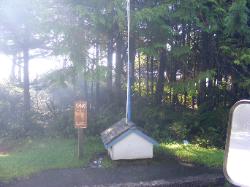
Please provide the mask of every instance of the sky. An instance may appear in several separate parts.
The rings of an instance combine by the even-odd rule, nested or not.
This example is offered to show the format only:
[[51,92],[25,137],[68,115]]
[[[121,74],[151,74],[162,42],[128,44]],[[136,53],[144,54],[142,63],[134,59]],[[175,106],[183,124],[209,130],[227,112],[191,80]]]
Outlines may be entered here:
[[[58,69],[61,67],[62,67],[62,63],[60,59],[53,57],[48,57],[46,58],[39,58],[30,60],[29,68],[30,72],[30,80],[34,80],[35,78],[53,70]],[[0,54],[0,82],[4,82],[8,80],[10,75],[11,70],[12,62],[11,56],[7,56],[3,54]]]

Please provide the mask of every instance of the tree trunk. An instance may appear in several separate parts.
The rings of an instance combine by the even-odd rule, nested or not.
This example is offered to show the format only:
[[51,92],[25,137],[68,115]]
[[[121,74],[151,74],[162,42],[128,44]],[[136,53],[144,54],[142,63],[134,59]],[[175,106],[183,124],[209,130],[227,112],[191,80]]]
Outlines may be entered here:
[[95,100],[94,102],[94,82],[93,77],[91,81],[90,95],[91,104],[91,108],[93,111],[95,107],[94,106],[95,102],[94,104]]
[[15,54],[13,54],[12,65],[10,75],[10,79],[11,81],[15,81],[16,79],[15,71],[17,60],[17,55]]
[[160,62],[158,70],[158,78],[156,86],[156,104],[161,104],[163,98],[164,88],[164,79],[165,81],[164,75],[166,64],[167,57],[166,55],[166,51],[165,49],[161,49],[160,56]]
[[203,102],[204,104],[206,97],[206,81],[205,80],[201,80],[199,86],[199,93],[197,103],[199,107]]
[[192,108],[194,111],[195,107],[195,96],[192,96]]
[[95,64],[93,61],[91,69],[92,76],[91,77],[90,90],[90,94],[91,106],[91,110],[93,110],[94,112],[95,108],[94,106],[95,104],[94,89],[94,64]]
[[100,74],[99,65],[100,51],[100,47],[98,41],[96,44],[96,105],[100,104],[99,103],[100,93]]
[[169,75],[170,79],[169,77],[171,87],[171,91],[170,92],[171,98],[170,100],[172,105],[176,105],[178,103],[178,99],[177,94],[175,90],[174,84],[176,83],[176,73],[177,69],[176,71],[177,68],[175,63],[172,59],[171,61],[170,68],[170,77]]
[[146,64],[146,69],[147,67],[146,74],[146,92],[148,97],[149,95],[149,58],[147,55]]
[[112,37],[110,37],[108,42],[107,49],[107,57],[108,65],[107,80],[107,90],[110,92],[112,92],[112,77],[113,61],[113,41]]
[[[134,37],[138,35],[134,33],[136,32],[130,32],[130,36],[129,40],[130,46],[129,53],[130,51],[129,56],[129,61],[131,65],[130,74],[131,87],[132,89],[135,81],[135,63],[136,47],[136,37]],[[131,1],[130,4],[131,17],[133,17],[133,16],[135,9],[135,2],[137,1]]]
[[122,67],[122,59],[121,55],[122,51],[122,38],[120,34],[119,35],[116,42],[116,61],[115,78],[116,95],[117,97],[118,103],[120,103],[121,95],[122,94],[121,87],[121,83]]
[[[201,72],[204,71],[209,70],[210,66],[210,46],[210,40],[209,33],[203,31],[201,34],[200,49],[201,47],[201,62],[199,68],[199,69]],[[202,80],[200,80],[199,94],[198,97],[198,106],[199,106],[205,102],[206,102],[207,98],[207,91],[206,82],[206,78]]]
[[[184,92],[184,103],[183,103],[186,108],[187,102],[187,97],[188,95],[186,86],[185,85]],[[186,67],[184,64],[183,78],[183,81],[185,84],[186,80],[187,75],[185,74],[187,74]]]
[[141,92],[141,57],[139,51],[138,53],[138,64],[139,62],[138,66],[139,65],[138,69],[139,73],[139,81],[138,79],[139,83],[139,95],[141,96],[142,95]]
[[29,113],[30,111],[30,93],[29,89],[30,85],[29,74],[29,49],[27,48],[26,47],[23,51],[24,66],[23,69],[23,80],[24,78],[23,82],[24,96],[24,109],[25,113]]
[[131,35],[130,38],[130,51],[129,60],[131,64],[131,72],[130,70],[131,74],[130,72],[131,80],[131,87],[133,87],[135,79],[135,63],[136,47],[135,39],[134,35]]
[[[83,80],[84,86],[83,85],[84,88],[84,98],[87,102],[88,100],[88,83],[85,75],[84,74],[84,82]],[[86,75],[86,72],[85,70],[85,72]]]
[[17,79],[20,84],[22,81],[22,69],[21,62],[22,64],[21,58],[21,54],[18,54],[17,59],[18,59],[17,64],[18,68]]
[[150,90],[151,92],[152,97],[154,93],[154,66],[153,68],[154,62],[154,58],[152,55],[151,60],[151,64],[150,65],[151,77],[150,75],[151,82],[150,80],[151,84]]

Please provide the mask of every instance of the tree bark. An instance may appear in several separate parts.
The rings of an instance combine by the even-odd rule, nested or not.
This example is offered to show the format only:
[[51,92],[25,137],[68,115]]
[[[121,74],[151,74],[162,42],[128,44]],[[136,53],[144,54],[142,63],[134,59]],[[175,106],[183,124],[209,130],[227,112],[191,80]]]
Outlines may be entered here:
[[96,44],[96,105],[100,104],[99,103],[100,93],[100,72],[99,68],[100,69],[99,65],[100,51],[100,47],[98,41]]
[[150,90],[151,92],[152,97],[154,93],[154,65],[153,67],[154,63],[154,58],[152,55],[151,60],[150,68],[151,74],[150,78],[151,80],[150,79],[151,85]]
[[141,92],[141,59],[140,52],[138,52],[138,64],[139,62],[138,66],[139,65],[138,69],[139,73],[139,81],[138,79],[139,83],[139,95],[141,96],[142,95]]
[[131,35],[130,38],[130,51],[129,60],[131,64],[131,72],[130,70],[131,74],[130,74],[131,76],[131,86],[133,87],[135,80],[135,62],[136,48],[135,39],[134,35]]
[[24,78],[23,82],[24,96],[24,109],[25,113],[31,112],[30,111],[30,92],[29,87],[30,89],[29,71],[29,50],[30,49],[26,48],[24,49],[23,50],[23,57],[24,61],[23,74],[23,80]]
[[21,83],[22,81],[22,71],[21,62],[22,64],[21,58],[21,54],[19,53],[17,57],[17,64],[18,68],[17,77],[18,82]]
[[[201,34],[201,42],[200,46],[201,50],[201,62],[203,63],[200,63],[199,70],[202,72],[210,69],[210,50],[210,40],[209,33],[203,31]],[[202,103],[206,102],[207,98],[207,93],[206,78],[202,80],[200,80],[198,100],[198,105],[199,107]]]
[[[136,37],[134,37],[138,35],[134,33],[136,32],[130,32],[130,36],[129,40],[130,44],[129,55],[129,60],[131,65],[130,74],[131,87],[133,87],[135,80],[135,63],[136,47]],[[135,10],[135,1],[131,1],[130,4],[130,9],[132,18],[133,16],[133,14]],[[131,25],[132,27],[132,24]]]
[[122,67],[122,59],[121,55],[122,51],[122,38],[120,33],[119,35],[116,42],[116,63],[115,76],[115,80],[116,94],[118,102],[120,102],[122,92],[121,89],[121,83]]
[[109,37],[109,39],[107,47],[107,57],[108,65],[107,80],[107,90],[110,92],[112,92],[112,76],[113,60],[113,41],[112,37]]
[[146,64],[146,91],[148,97],[149,95],[149,58],[147,55]]
[[161,49],[160,56],[160,62],[158,70],[158,78],[156,86],[156,104],[161,104],[163,98],[164,86],[164,79],[165,81],[164,75],[166,64],[167,57],[166,55],[166,51],[165,49]]
[[10,79],[11,81],[15,81],[16,79],[15,71],[16,67],[17,59],[17,55],[15,54],[13,54],[12,65],[10,75]]
[[[88,98],[88,83],[86,77],[86,76],[85,74],[84,77],[84,82],[83,80],[84,86],[84,98],[87,102]],[[85,73],[86,75],[86,71]]]
[[91,71],[92,73],[90,87],[90,96],[91,104],[91,108],[94,112],[95,107],[94,106],[95,102],[94,91],[94,63],[95,65],[94,61],[92,64]]

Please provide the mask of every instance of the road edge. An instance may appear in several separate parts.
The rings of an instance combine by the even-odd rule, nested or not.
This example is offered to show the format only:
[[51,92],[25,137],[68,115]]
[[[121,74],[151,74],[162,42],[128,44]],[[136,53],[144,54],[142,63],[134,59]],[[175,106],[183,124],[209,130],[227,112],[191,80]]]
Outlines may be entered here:
[[226,181],[224,176],[223,175],[209,174],[201,174],[203,175],[184,177],[184,178],[165,180],[157,180],[144,182],[134,183],[122,183],[118,184],[98,185],[94,185],[94,187],[148,187],[152,186],[157,187],[182,187],[191,187],[195,186],[199,187],[212,186],[224,186],[224,185]]

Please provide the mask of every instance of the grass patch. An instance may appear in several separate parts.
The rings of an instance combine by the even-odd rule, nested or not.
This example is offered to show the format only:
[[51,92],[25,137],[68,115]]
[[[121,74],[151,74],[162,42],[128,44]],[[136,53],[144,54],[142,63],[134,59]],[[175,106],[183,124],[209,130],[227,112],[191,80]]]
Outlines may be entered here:
[[224,152],[225,151],[214,148],[204,148],[197,145],[191,145],[193,144],[186,145],[175,143],[162,143],[157,149],[156,154],[165,154],[170,155],[184,162],[192,163],[205,166],[212,168],[222,168],[223,166]]
[[82,160],[78,160],[77,155],[77,147],[76,140],[70,139],[50,139],[28,140],[24,141],[21,146],[20,146],[6,155],[0,155],[0,181],[8,181],[14,178],[28,176],[32,174],[43,170],[61,168],[70,168],[81,167],[86,166],[94,155],[104,151],[104,149],[100,139],[96,138],[88,138],[84,145],[84,156]]
[[[0,155],[0,181],[9,181],[14,178],[25,177],[38,172],[49,169],[70,168],[84,167],[98,154],[105,152],[103,145],[99,138],[89,138],[85,140],[84,149],[84,156],[82,160],[78,160],[77,155],[77,144],[75,139],[57,139],[43,138],[45,139],[27,140],[16,142],[11,142],[13,148],[9,153]],[[223,160],[224,154],[222,150],[211,148],[205,148],[195,145],[186,145],[175,143],[163,143],[156,149],[156,157],[162,156],[166,157],[170,155],[182,161],[206,166],[214,168],[221,168],[223,164]],[[102,164],[104,168],[114,167],[114,162],[105,156]]]
[[114,162],[109,158],[111,157],[105,156],[102,162],[102,167],[107,168],[111,168],[115,166]]

